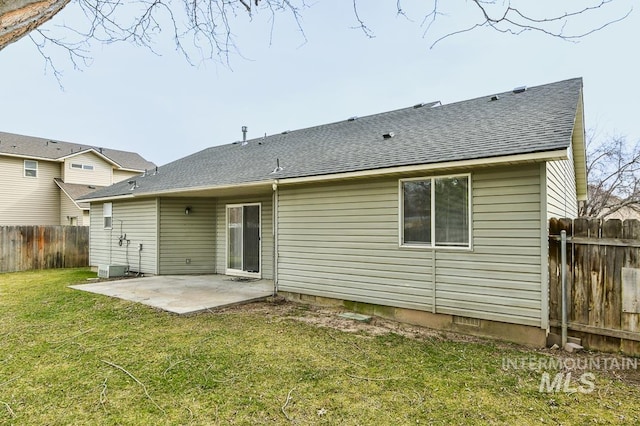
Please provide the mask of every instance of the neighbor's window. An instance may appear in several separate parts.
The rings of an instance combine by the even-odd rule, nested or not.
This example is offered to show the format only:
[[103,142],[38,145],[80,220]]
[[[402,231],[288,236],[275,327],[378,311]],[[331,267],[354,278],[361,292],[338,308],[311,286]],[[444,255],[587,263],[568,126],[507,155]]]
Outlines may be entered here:
[[470,247],[469,233],[470,215],[469,175],[452,176],[403,180],[400,182],[401,192],[401,246],[452,247]]
[[112,203],[104,203],[103,206],[104,229],[108,229],[112,228]]
[[24,176],[27,177],[37,177],[38,166],[38,162],[33,160],[24,160]]
[[94,170],[94,166],[92,165],[83,164],[77,163],[71,163],[70,166],[73,169],[92,170]]

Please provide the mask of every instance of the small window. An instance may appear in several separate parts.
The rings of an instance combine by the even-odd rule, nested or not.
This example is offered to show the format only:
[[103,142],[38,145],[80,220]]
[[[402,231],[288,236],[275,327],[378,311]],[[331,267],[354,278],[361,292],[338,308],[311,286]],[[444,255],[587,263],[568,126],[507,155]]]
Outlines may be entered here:
[[94,166],[92,165],[77,163],[70,163],[70,168],[74,169],[83,170],[93,171],[94,170]]
[[38,166],[38,162],[37,161],[29,160],[25,160],[24,163],[24,176],[27,177],[37,177]]
[[110,203],[104,203],[103,206],[103,210],[104,228],[107,229],[111,229],[112,227],[112,203],[108,202]]
[[400,185],[401,209],[400,240],[401,246],[448,247],[470,248],[470,179],[469,175],[401,180]]

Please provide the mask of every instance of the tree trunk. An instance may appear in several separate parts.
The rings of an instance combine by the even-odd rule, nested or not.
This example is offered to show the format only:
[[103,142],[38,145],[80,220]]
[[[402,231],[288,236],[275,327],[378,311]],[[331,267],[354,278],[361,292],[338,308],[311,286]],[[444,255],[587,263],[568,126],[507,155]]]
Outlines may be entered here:
[[9,44],[18,40],[50,19],[69,3],[70,0],[0,0],[0,51]]

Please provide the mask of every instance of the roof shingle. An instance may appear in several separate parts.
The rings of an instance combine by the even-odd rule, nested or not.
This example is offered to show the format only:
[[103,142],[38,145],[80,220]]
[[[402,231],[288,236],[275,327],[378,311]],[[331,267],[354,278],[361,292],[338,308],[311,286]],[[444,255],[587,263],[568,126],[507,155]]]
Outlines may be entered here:
[[[577,108],[581,97],[582,79],[577,78],[530,88],[521,93],[507,92],[498,94],[498,100],[490,100],[493,94],[475,99],[438,106],[428,104],[420,108],[411,107],[349,120],[248,140],[245,146],[237,142],[209,148],[160,167],[158,174],[137,178],[137,188],[132,191],[129,183],[121,183],[96,191],[86,198],[105,198],[123,195],[146,195],[161,192],[258,182],[266,182],[281,179],[351,172],[403,166],[459,161],[567,149],[570,145]],[[283,170],[273,175],[277,160]],[[393,132],[393,137],[384,139],[383,134]]]
[[141,171],[154,168],[155,164],[146,160],[137,153],[106,148],[99,148],[86,145],[35,137],[2,132],[0,132],[0,155],[5,154],[18,156],[22,157],[46,159],[54,161],[58,161],[71,155],[87,151],[92,149],[108,158],[122,168],[129,170]]

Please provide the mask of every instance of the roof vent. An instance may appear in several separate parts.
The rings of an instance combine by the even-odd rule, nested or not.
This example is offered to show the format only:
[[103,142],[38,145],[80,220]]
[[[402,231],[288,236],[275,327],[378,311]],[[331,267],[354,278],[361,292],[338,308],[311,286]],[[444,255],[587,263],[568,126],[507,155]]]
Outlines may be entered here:
[[416,109],[419,108],[423,107],[427,104],[425,103],[418,103],[419,104],[416,104],[412,107]]
[[242,130],[243,135],[242,146],[248,145],[247,144],[247,139],[246,141],[247,134],[247,130],[248,130],[247,126],[242,126],[241,130]]
[[492,101],[496,101],[500,99],[498,95],[495,95],[491,97],[490,100]]
[[527,90],[527,86],[521,86],[513,89],[513,93],[517,94],[520,93],[525,92]]
[[431,108],[434,108],[442,106],[442,103],[439,101],[437,101],[432,104],[434,105],[431,105]]
[[96,187],[92,185],[88,185],[87,188],[90,189],[96,189]]
[[280,166],[279,159],[278,157],[276,160],[276,166],[272,172],[269,174],[274,174],[279,172],[283,170],[284,170],[284,168]]
[[358,116],[353,116],[349,118],[348,117],[347,121],[352,122],[352,121],[356,121],[358,118]]
[[132,191],[138,188],[139,187],[136,180],[131,180],[127,182],[129,183],[127,184],[132,185],[130,189]]
[[394,132],[387,132],[382,135],[383,137],[383,139],[389,139],[394,137],[395,136]]
[[288,130],[283,131],[281,134],[284,135],[288,134],[290,131]]

